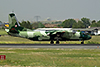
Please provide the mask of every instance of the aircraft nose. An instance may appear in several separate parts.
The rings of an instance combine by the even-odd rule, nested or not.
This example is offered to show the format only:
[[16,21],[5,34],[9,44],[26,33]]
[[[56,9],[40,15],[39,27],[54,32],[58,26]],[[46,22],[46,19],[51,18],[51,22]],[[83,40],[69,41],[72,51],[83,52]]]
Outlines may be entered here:
[[88,38],[91,39],[91,37]]
[[93,37],[89,35],[89,38],[87,39],[91,39]]

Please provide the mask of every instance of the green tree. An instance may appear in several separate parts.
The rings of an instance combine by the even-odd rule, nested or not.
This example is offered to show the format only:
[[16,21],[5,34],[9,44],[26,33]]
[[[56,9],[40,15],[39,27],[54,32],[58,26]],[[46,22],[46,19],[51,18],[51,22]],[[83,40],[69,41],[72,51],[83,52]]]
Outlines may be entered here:
[[73,19],[67,19],[69,20],[65,20],[61,25],[62,26],[65,28],[72,28],[72,25],[77,22]]
[[96,23],[95,19],[94,21],[93,19],[92,23]]
[[32,27],[34,28],[38,28],[38,23],[36,22],[34,23],[32,23]]
[[28,20],[27,22],[27,27],[28,29],[32,29],[32,25]]
[[40,21],[38,24],[38,28],[44,28],[45,27]]
[[73,28],[85,28],[85,26],[83,22],[82,21],[78,21],[78,23],[74,23],[72,27]]
[[89,26],[93,27],[97,27],[98,26],[97,23],[93,23]]
[[97,22],[97,27],[100,27],[100,20],[98,21]]
[[83,17],[81,20],[81,22],[82,20],[86,28],[88,28],[89,25],[90,27],[90,19],[86,18]]
[[78,28],[78,23],[74,23],[72,26],[72,28]]
[[100,27],[100,20],[98,21],[96,22],[98,23],[95,22],[91,24],[91,27]]
[[30,22],[28,21],[22,21],[22,23],[20,23],[22,27],[29,28],[27,29],[32,29],[32,26]]
[[61,24],[58,24],[57,27],[62,27]]
[[26,27],[27,26],[26,21],[22,21],[21,25],[22,27]]
[[2,29],[5,29],[3,26]]
[[96,22],[99,23],[100,23],[100,19],[99,21]]
[[45,27],[41,22],[37,23],[38,22],[34,23],[33,22],[32,26],[34,29],[39,28],[44,28]]

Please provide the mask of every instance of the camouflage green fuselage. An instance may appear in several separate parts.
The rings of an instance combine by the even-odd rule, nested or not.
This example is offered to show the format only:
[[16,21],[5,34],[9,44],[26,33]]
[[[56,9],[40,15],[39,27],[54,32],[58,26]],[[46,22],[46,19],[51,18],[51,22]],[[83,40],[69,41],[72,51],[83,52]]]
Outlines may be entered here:
[[35,30],[30,30],[20,26],[20,25],[14,13],[11,13],[8,15],[9,19],[9,29],[7,30],[6,28],[7,33],[10,35],[15,36],[22,37],[34,40],[46,40],[44,41],[50,40],[52,44],[54,39],[55,40],[56,40],[58,44],[60,40],[61,41],[65,40],[63,41],[68,40],[87,40],[92,38],[90,36],[83,33],[74,31],[70,28],[39,28]]
[[[62,30],[64,31],[61,30],[59,31],[53,31],[55,32],[52,31],[47,31],[49,32],[45,31],[21,31],[18,33],[12,33],[10,32],[8,33],[14,36],[22,37],[27,38],[34,40],[40,40],[47,41],[51,39],[49,38],[54,38],[55,41],[57,36],[55,35],[59,32],[60,32],[60,40],[62,41],[65,40],[63,41],[68,40],[81,40],[84,38],[79,38],[81,37],[80,32],[73,33],[72,31],[66,31]],[[50,34],[55,36],[51,36],[48,34],[51,33],[52,32],[52,34]],[[88,38],[84,39],[86,40],[88,40]],[[63,32],[65,33],[61,33],[62,32],[65,31]]]

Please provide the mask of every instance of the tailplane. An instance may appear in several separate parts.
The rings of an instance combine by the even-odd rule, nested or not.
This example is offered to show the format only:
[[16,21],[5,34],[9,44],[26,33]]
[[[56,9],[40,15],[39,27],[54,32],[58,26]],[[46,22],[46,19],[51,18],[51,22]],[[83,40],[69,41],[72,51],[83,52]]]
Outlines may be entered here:
[[20,30],[21,32],[24,28],[20,26],[20,25],[14,13],[10,13],[9,16],[9,32],[15,33],[19,33]]

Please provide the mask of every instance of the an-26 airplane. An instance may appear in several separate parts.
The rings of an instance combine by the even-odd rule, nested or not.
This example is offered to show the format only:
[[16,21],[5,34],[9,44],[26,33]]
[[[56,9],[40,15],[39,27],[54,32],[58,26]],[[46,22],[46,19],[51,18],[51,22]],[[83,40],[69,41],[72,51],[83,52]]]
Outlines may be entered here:
[[9,35],[21,37],[24,37],[30,39],[34,41],[34,40],[43,41],[41,40],[46,41],[50,41],[51,45],[52,43],[53,45],[55,40],[57,45],[58,43],[59,45],[59,41],[65,41],[69,40],[73,41],[80,40],[82,41],[81,44],[84,44],[84,40],[88,40],[91,39],[91,36],[81,32],[76,32],[72,30],[70,29],[72,28],[39,28],[35,30],[26,29],[26,28],[20,26],[20,25],[14,13],[10,13],[9,16],[9,29],[5,29]]

